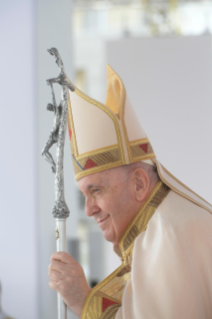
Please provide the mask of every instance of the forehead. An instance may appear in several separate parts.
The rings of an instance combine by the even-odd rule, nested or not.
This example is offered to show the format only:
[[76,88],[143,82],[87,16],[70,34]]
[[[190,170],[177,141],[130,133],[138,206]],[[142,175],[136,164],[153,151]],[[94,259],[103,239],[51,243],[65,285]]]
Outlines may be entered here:
[[107,170],[93,174],[86,176],[82,177],[78,182],[78,186],[81,191],[85,191],[91,187],[101,186],[102,187],[107,187],[111,185],[115,181],[117,182],[118,180],[119,170],[115,169],[109,169],[111,170]]
[[84,191],[90,187],[95,185],[102,186],[106,185],[108,180],[108,176],[103,173],[105,172],[99,172],[97,173],[82,177],[78,182],[78,186],[81,191]]

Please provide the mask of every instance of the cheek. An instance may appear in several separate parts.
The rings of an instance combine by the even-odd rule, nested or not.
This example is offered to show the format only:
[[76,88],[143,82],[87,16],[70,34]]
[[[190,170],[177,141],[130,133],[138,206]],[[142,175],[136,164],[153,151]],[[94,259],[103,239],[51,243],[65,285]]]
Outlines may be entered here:
[[105,212],[111,213],[113,210],[114,203],[114,199],[109,196],[108,196],[106,197],[105,197],[101,199],[98,201],[98,205],[104,213]]
[[117,193],[116,199],[116,203],[120,205],[122,207],[126,208],[132,200],[132,197],[130,192],[128,188],[127,187],[123,187],[120,191],[118,195]]
[[120,225],[120,226],[125,223],[126,219],[128,222],[128,219],[133,207],[133,199],[131,195],[131,194],[127,188],[125,188],[121,190],[121,191],[114,199],[114,203],[113,208],[114,206],[114,220],[115,218],[119,221]]
[[114,187],[110,193],[106,194],[102,197],[98,198],[96,203],[101,210],[110,214],[112,219],[117,218],[115,217],[119,218],[121,214],[123,214],[126,209],[127,211],[129,207],[132,199],[131,197],[132,197],[127,187],[123,187],[122,189]]
[[118,206],[119,206],[119,202],[120,202],[117,196],[113,196],[115,195],[111,193],[109,194],[104,194],[106,195],[102,197],[97,200],[97,204],[99,208],[100,208],[102,212],[110,214],[112,217],[116,211]]

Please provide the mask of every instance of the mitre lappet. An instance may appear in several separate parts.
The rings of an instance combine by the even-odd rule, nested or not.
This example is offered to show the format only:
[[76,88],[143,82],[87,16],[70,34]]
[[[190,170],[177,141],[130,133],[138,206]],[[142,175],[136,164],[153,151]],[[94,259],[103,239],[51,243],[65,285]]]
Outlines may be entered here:
[[68,127],[71,149],[71,153],[75,174],[76,180],[88,175],[109,169],[141,161],[157,167],[158,174],[161,180],[169,187],[177,193],[211,212],[212,212],[212,206],[184,185],[168,172],[158,161],[148,138],[141,126],[130,101],[123,83],[121,79],[110,66],[107,66],[107,92],[105,105],[89,97],[74,86],[75,90],[69,94],[70,96],[68,107]]

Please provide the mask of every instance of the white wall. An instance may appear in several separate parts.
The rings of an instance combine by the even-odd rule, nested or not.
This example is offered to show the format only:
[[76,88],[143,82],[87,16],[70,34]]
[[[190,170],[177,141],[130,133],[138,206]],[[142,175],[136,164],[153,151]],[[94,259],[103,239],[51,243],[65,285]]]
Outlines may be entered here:
[[34,6],[34,0],[8,0],[0,2],[0,14],[1,74],[0,82],[1,94],[1,107],[0,126],[1,146],[0,169],[0,195],[1,201],[0,218],[1,222],[0,233],[0,280],[3,286],[2,307],[6,314],[18,319],[40,319],[38,300],[38,255],[37,246],[38,234],[36,157],[37,147],[36,126],[37,114],[36,110],[35,77]]
[[212,136],[212,36],[202,36],[200,37],[154,38],[150,39],[144,38],[123,40],[115,42],[109,42],[107,48],[107,61],[121,77],[141,123],[152,144],[158,158],[167,169],[188,186],[212,204],[211,182],[212,178],[212,149],[211,144]]

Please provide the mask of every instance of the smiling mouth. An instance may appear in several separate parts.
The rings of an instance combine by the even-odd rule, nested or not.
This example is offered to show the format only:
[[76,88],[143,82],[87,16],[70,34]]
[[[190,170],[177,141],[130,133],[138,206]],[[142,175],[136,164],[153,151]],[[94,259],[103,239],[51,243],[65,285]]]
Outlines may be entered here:
[[103,219],[99,221],[98,222],[99,225],[103,223],[109,216],[109,215]]

